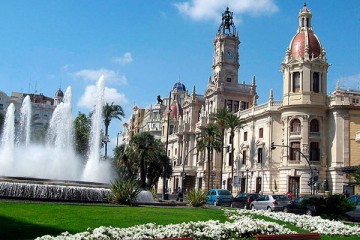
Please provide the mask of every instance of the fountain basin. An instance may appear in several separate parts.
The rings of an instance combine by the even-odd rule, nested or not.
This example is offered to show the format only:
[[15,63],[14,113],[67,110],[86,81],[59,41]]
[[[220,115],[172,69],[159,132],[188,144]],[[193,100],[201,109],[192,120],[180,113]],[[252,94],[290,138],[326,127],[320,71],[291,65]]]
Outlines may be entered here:
[[48,201],[77,202],[104,203],[109,202],[110,190],[108,184],[90,182],[74,181],[67,181],[33,178],[11,177],[0,177],[0,198],[12,199],[16,199]]

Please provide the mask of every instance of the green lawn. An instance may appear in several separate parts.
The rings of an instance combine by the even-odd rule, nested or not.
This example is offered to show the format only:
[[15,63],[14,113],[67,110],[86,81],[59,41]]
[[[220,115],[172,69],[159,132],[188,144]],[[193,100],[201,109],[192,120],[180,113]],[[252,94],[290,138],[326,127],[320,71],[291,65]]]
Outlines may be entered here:
[[[89,227],[94,228],[101,226],[126,227],[152,222],[159,224],[178,223],[192,221],[204,221],[212,219],[217,219],[223,222],[227,220],[224,216],[223,211],[217,208],[195,208],[153,207],[136,207],[87,205],[67,204],[35,203],[0,202],[0,239],[31,239],[48,234],[53,235],[57,235],[65,231],[72,233],[80,232],[85,230]],[[322,236],[323,240],[335,239],[348,240],[355,240],[355,237],[332,237]],[[291,225],[276,221],[276,222],[287,225],[291,229],[300,232],[307,232],[303,230]]]
[[72,233],[80,232],[85,230],[89,227],[94,228],[101,226],[126,227],[152,222],[158,224],[179,223],[187,221],[197,221],[213,219],[217,219],[224,222],[226,219],[222,211],[218,209],[185,208],[143,207],[102,206],[95,206],[68,204],[32,203],[4,202],[0,202],[0,239],[32,239],[46,234],[57,235],[65,231]]

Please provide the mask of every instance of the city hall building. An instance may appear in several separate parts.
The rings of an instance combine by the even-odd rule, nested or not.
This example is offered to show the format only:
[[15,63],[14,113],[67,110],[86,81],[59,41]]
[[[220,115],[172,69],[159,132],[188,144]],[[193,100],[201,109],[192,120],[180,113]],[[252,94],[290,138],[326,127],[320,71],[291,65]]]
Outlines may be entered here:
[[[295,195],[329,192],[340,193],[346,190],[352,193],[358,190],[351,184],[353,180],[346,169],[356,169],[360,164],[360,133],[360,91],[340,89],[339,85],[327,96],[327,74],[330,66],[327,61],[325,48],[313,30],[311,10],[305,5],[298,14],[298,23],[296,35],[291,39],[280,67],[283,75],[283,96],[281,100],[273,100],[273,91],[269,89],[268,102],[257,104],[257,87],[255,77],[248,83],[238,81],[239,60],[239,37],[234,24],[232,12],[227,8],[222,15],[221,23],[214,40],[213,73],[208,81],[205,93],[197,94],[195,86],[190,90],[179,81],[174,85],[169,98],[162,99],[147,110],[135,106],[129,123],[124,123],[123,136],[123,143],[127,144],[134,134],[144,131],[153,133],[155,137],[168,144],[168,153],[173,169],[172,177],[166,180],[166,189],[170,192],[174,192],[178,186],[186,190],[191,189],[226,188],[235,192],[244,192],[285,193],[290,191]],[[213,152],[210,163],[208,163],[207,151],[200,151],[197,147],[197,138],[204,135],[204,129],[211,124],[215,123],[216,112],[224,106],[239,116],[242,121],[242,128],[236,129],[232,152]],[[231,143],[230,133],[225,131],[225,147]],[[158,185],[159,193],[163,187],[161,179]]]

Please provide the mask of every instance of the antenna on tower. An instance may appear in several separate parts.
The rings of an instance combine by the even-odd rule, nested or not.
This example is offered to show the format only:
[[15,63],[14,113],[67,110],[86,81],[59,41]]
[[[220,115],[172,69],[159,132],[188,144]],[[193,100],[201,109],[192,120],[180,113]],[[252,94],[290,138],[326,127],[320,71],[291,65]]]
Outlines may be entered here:
[[35,95],[37,92],[37,80],[35,83],[34,90]]

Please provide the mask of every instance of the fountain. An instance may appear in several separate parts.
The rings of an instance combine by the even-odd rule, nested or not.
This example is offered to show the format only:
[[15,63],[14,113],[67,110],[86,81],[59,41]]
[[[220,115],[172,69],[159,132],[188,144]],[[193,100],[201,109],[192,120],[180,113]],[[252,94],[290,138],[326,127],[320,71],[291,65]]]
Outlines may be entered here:
[[47,143],[43,145],[31,143],[30,139],[32,111],[30,97],[26,96],[23,101],[21,109],[19,129],[15,129],[15,107],[12,102],[7,110],[2,138],[0,146],[0,176],[3,176],[0,182],[0,197],[14,197],[74,201],[103,201],[110,193],[108,185],[112,179],[111,163],[100,159],[101,130],[102,120],[102,108],[104,104],[104,76],[97,81],[97,100],[92,118],[90,149],[89,156],[85,164],[76,154],[74,148],[74,133],[71,101],[72,97],[71,87],[67,88],[63,100],[54,111],[49,126],[47,137]]

